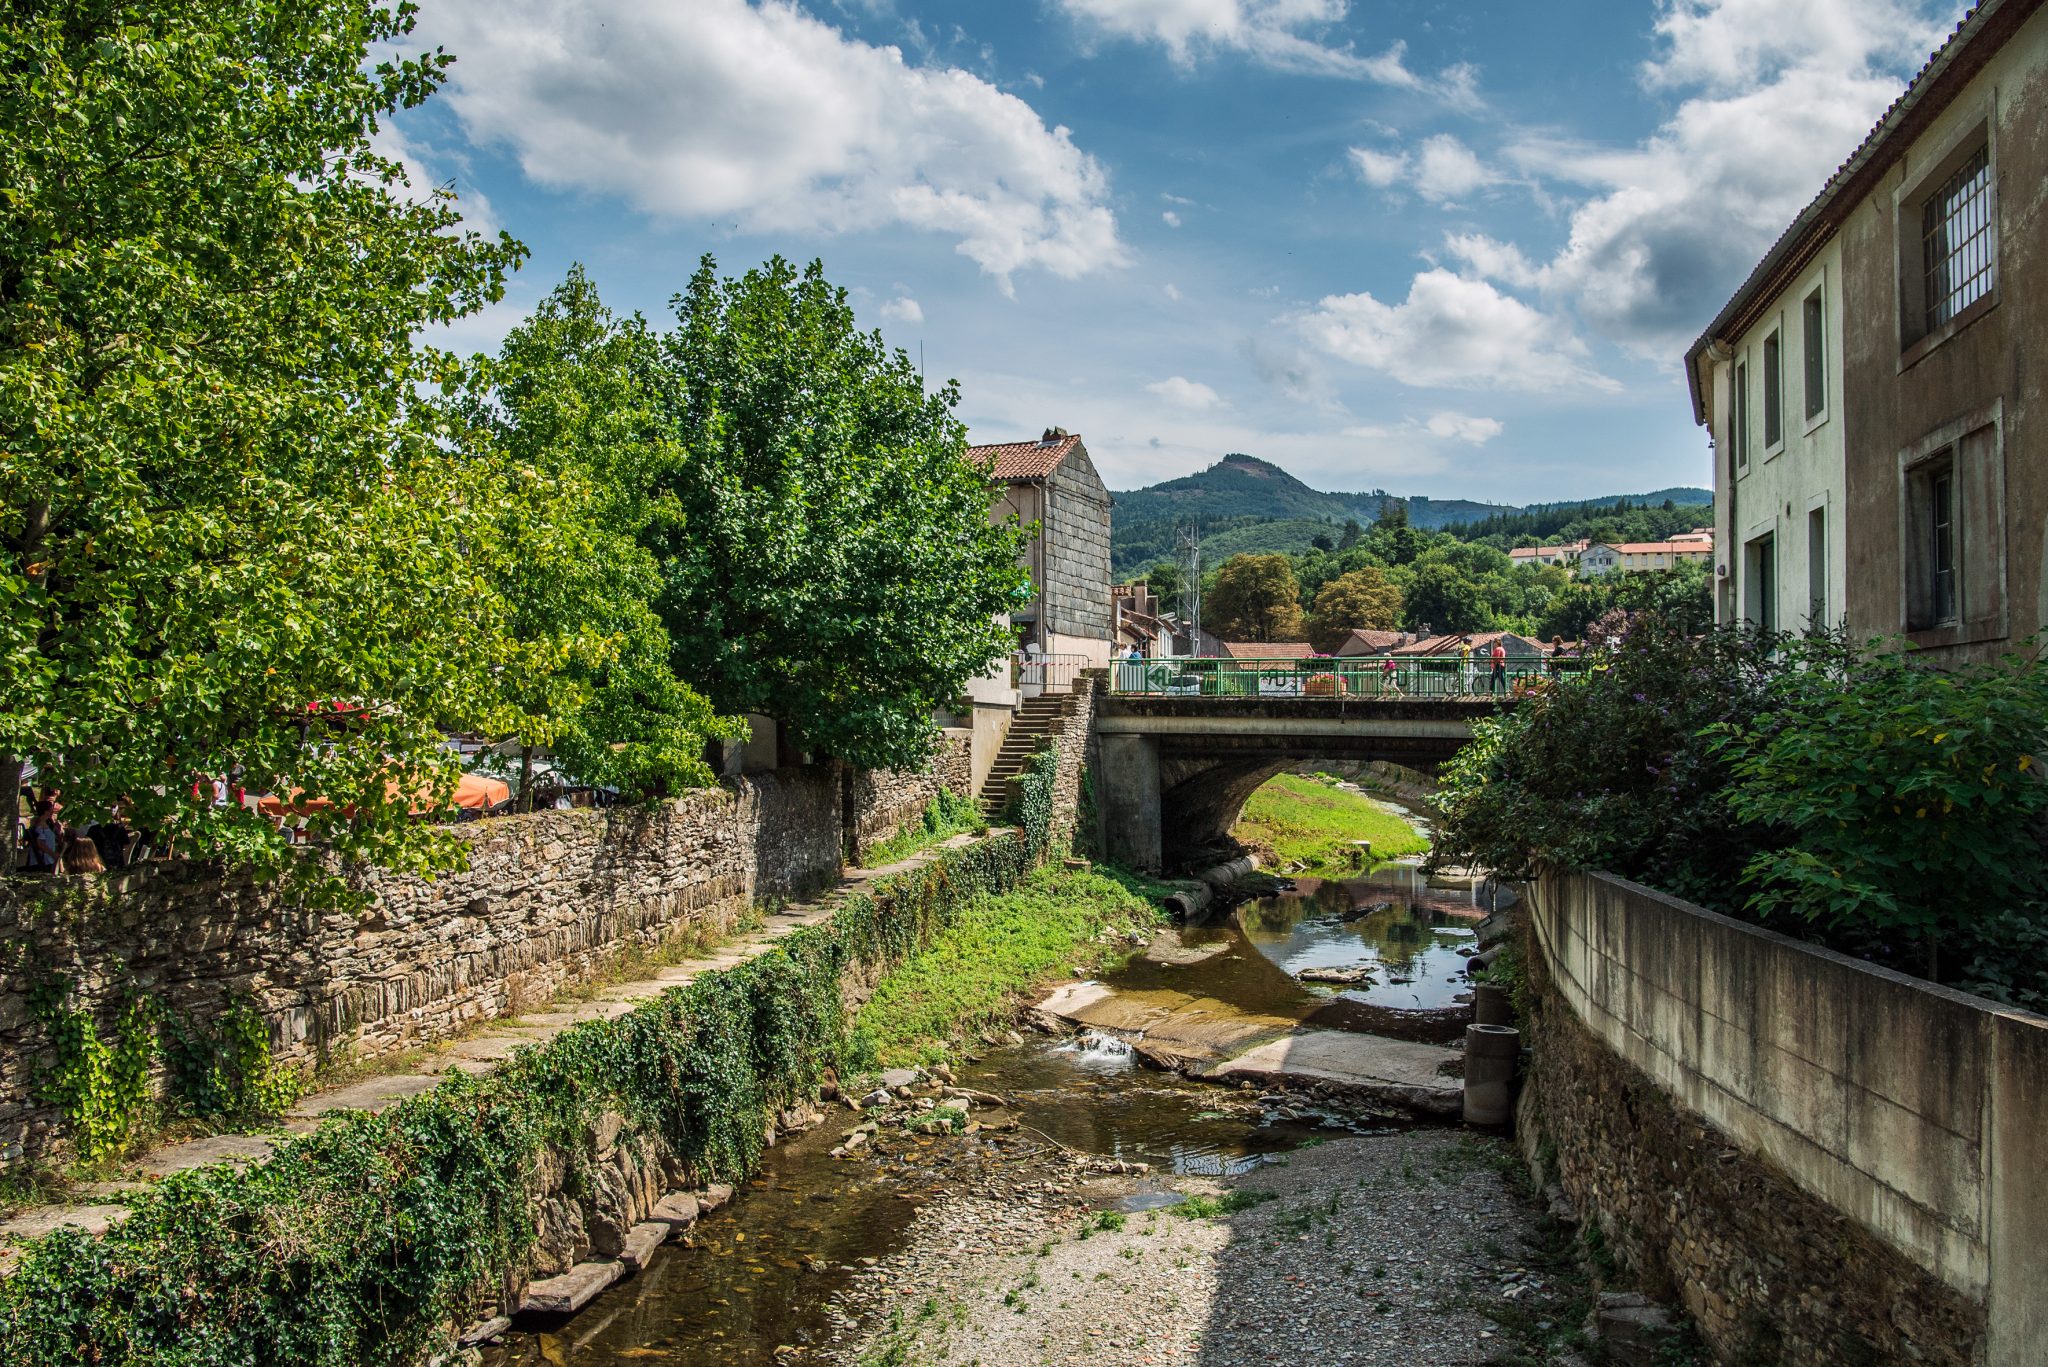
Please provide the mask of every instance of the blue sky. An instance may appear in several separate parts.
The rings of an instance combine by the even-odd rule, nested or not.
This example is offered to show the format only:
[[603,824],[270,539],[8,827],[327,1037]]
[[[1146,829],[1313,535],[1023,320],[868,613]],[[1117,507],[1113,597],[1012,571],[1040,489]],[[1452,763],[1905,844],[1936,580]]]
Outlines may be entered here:
[[660,318],[704,251],[733,273],[772,255],[823,259],[867,323],[963,387],[962,414],[977,441],[1017,439],[1054,423],[1082,433],[1112,488],[1186,474],[1235,449],[1272,459],[1317,487],[1521,502],[1711,483],[1707,449],[1681,388],[1681,351],[1954,23],[1954,4],[1909,0],[1569,0],[1403,5],[1335,0],[426,0],[415,43],[443,45],[458,58],[445,92],[382,135],[420,184],[452,182],[474,221],[513,232],[534,251],[504,304],[454,329],[455,345],[487,349],[579,259],[614,306]]

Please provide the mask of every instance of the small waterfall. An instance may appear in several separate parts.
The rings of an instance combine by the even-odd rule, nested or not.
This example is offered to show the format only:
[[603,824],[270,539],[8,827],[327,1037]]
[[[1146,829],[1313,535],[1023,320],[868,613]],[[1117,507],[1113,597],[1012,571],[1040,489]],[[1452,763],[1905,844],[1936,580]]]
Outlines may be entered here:
[[1077,1062],[1085,1065],[1110,1066],[1126,1065],[1134,1060],[1134,1052],[1129,1041],[1119,1037],[1089,1030],[1060,1045],[1058,1051],[1074,1055]]

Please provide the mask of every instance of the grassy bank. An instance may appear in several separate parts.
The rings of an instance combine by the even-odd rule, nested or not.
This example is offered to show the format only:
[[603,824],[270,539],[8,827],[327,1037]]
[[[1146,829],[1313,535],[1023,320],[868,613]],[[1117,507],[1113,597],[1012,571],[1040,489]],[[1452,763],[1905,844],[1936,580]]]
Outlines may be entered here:
[[855,1033],[887,1066],[931,1062],[943,1057],[957,1040],[1009,1022],[1017,997],[1047,979],[1068,977],[1076,967],[1087,971],[1130,950],[1125,932],[1148,930],[1165,919],[1141,882],[1103,873],[1043,865],[1012,889],[978,896],[963,906],[948,926],[891,972],[856,1017]]
[[1429,841],[1388,807],[1358,793],[1338,788],[1333,781],[1283,773],[1260,788],[1248,802],[1233,834],[1260,854],[1262,864],[1278,873],[1302,865],[1299,871],[1318,876],[1336,876],[1358,870],[1353,854],[1354,841],[1370,840],[1374,862],[1427,851]]

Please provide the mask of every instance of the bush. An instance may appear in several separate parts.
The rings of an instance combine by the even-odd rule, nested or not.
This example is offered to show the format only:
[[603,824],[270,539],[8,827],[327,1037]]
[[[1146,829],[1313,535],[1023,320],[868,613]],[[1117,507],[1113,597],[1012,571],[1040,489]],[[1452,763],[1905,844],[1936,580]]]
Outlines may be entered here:
[[1775,642],[1724,630],[1691,638],[1646,617],[1621,644],[1578,675],[1532,687],[1515,711],[1475,725],[1475,739],[1442,771],[1439,803],[1442,814],[1430,865],[1471,864],[1517,879],[1553,870],[1604,869],[1723,911],[1734,910],[1741,870],[1762,845],[1763,833],[1753,825],[1731,820],[1723,797],[1732,781],[1731,762],[1703,733],[1716,726],[1747,724],[1764,710]]
[[2034,657],[1944,671],[1878,643],[1856,650],[1839,637],[1763,637],[1720,630],[1690,639],[1648,618],[1579,676],[1538,687],[1514,712],[1477,726],[1475,740],[1444,771],[1433,863],[1472,863],[1514,878],[1593,868],[1618,874],[1714,909],[1764,921],[1843,951],[2022,1006],[2048,1007],[2048,866],[2040,843],[2048,792],[2037,771],[2048,740],[2048,676]]
[[2048,808],[2048,788],[2033,771],[2048,742],[2048,677],[2033,659],[1939,671],[1902,652],[1851,657],[1830,641],[1787,646],[1784,666],[1769,679],[1763,713],[1712,728],[1710,743],[1732,771],[1726,804],[1739,821],[1767,830],[1767,844],[1745,864],[1746,908],[1761,917],[1796,916],[1822,929],[1833,943],[1884,961],[1924,953],[1928,976],[1938,976],[1937,947],[1945,936],[1968,936],[1986,912],[2041,900],[2040,818]]

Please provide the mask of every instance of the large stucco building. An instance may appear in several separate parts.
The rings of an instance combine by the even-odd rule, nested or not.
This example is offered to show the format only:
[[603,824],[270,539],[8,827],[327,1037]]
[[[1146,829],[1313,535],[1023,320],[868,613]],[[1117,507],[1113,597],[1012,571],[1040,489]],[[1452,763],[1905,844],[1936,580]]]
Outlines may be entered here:
[[1899,636],[1947,661],[1996,656],[2048,623],[2048,311],[2031,306],[2048,299],[2048,19],[2039,0],[1989,0],[1977,6],[1769,253],[1686,356],[1696,419],[1711,427],[1716,453],[1718,618],[1786,630],[1844,621],[1854,636]]

